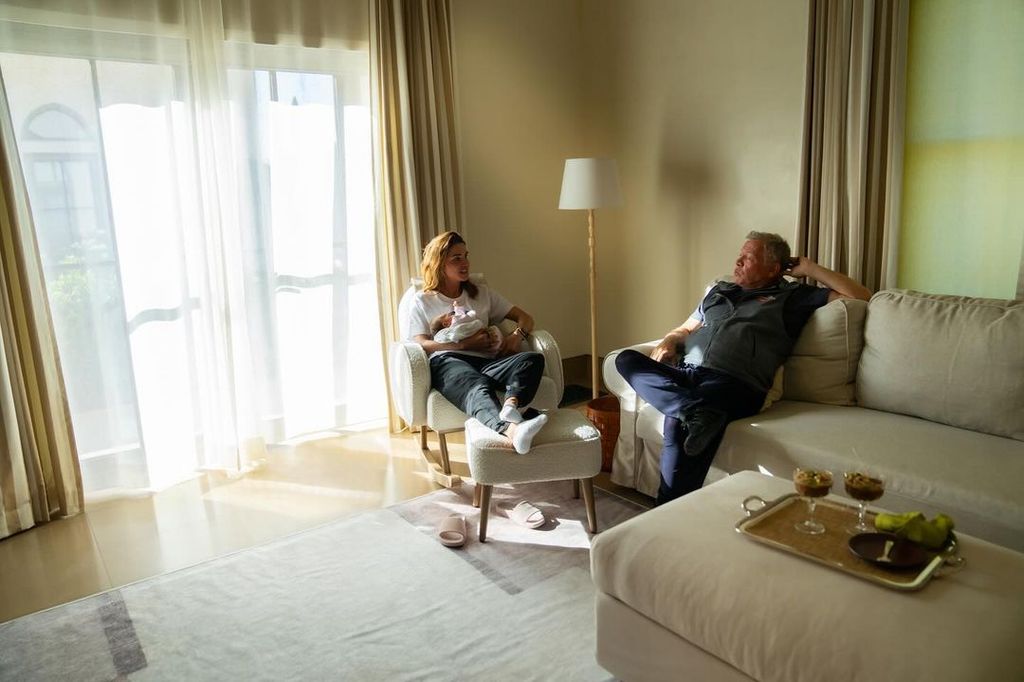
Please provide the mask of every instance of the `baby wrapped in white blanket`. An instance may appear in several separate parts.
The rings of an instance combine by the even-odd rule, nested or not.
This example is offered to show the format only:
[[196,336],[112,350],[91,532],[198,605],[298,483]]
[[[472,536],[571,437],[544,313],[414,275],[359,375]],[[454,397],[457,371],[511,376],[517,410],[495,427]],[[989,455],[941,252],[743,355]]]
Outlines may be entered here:
[[[453,309],[447,326],[440,329],[434,334],[434,340],[443,343],[456,343],[475,334],[486,327],[485,323],[477,317],[476,312],[463,306],[457,299],[453,304]],[[500,348],[503,336],[498,326],[490,326],[490,330],[493,340],[493,345],[484,353],[495,356]]]

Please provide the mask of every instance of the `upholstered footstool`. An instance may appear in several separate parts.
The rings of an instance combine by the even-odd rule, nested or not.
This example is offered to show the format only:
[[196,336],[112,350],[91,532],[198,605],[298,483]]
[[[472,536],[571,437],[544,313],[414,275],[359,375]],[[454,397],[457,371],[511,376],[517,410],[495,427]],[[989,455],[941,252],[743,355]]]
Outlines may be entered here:
[[534,438],[530,452],[518,455],[507,439],[473,418],[465,422],[467,455],[471,475],[475,482],[474,505],[480,506],[479,539],[485,541],[491,493],[494,484],[542,482],[561,480],[573,480],[575,485],[581,485],[586,506],[589,531],[596,534],[596,519],[592,481],[601,469],[601,448],[599,432],[583,415],[574,410],[562,409],[548,412],[549,421]]

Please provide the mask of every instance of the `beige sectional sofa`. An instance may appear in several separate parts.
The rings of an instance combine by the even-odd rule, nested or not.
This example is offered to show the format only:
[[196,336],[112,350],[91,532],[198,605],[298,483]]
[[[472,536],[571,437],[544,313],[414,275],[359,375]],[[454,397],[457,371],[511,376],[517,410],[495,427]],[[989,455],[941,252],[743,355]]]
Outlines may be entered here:
[[[961,531],[1024,552],[1024,302],[934,295],[893,289],[875,294],[870,301],[838,300],[818,310],[805,327],[761,414],[730,423],[706,482],[746,469],[788,478],[796,465],[828,468],[837,473],[863,465],[877,467],[887,478],[887,492],[878,505],[896,511],[920,510],[931,516],[941,511],[951,515]],[[604,382],[620,401],[621,421],[611,480],[653,496],[657,492],[663,416],[636,396],[615,369],[616,350],[604,362]],[[631,347],[648,353],[656,342]]]

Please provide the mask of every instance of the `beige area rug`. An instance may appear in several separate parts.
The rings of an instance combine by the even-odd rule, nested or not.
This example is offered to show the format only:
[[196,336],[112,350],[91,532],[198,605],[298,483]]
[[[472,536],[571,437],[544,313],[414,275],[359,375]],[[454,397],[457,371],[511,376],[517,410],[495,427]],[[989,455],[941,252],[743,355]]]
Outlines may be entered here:
[[[594,608],[583,500],[572,499],[570,482],[495,487],[486,543],[476,541],[477,511],[470,506],[471,489],[442,490],[395,506],[337,521],[268,544],[0,624],[0,680],[109,680],[342,679],[365,680],[607,680],[611,676],[594,663]],[[433,536],[438,520],[455,511],[468,515],[472,537],[462,549],[446,549]],[[600,531],[643,512],[641,507],[600,490],[595,490]],[[543,510],[550,521],[533,531],[513,524],[503,512],[525,497]]]

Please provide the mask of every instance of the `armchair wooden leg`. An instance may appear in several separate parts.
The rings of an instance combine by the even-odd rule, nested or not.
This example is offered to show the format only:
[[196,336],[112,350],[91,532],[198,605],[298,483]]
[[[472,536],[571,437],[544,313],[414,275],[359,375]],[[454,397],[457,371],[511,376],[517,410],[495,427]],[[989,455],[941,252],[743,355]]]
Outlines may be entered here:
[[451,473],[450,462],[448,455],[447,444],[443,433],[438,433],[441,453],[440,464],[436,462],[436,458],[429,451],[427,435],[430,430],[428,426],[424,425],[420,427],[420,442],[421,452],[433,480],[440,485],[447,488],[453,488],[461,485],[461,477]]
[[479,538],[480,542],[484,542],[486,538],[487,523],[491,497],[492,485],[482,485],[477,484],[477,488],[481,490],[479,526]]
[[593,534],[597,532],[597,525],[595,504],[592,478],[586,479],[574,480],[577,484],[582,483],[583,494],[586,508],[589,532]]
[[481,501],[482,486],[477,482],[474,487],[473,503],[473,507],[478,508],[480,507]]
[[572,479],[573,487],[573,496],[575,500],[580,498],[580,479]]
[[441,456],[441,463],[443,472],[447,475],[451,475],[450,460],[446,440],[446,434],[439,431],[438,434]]

